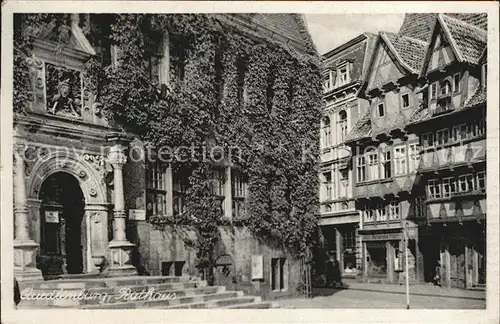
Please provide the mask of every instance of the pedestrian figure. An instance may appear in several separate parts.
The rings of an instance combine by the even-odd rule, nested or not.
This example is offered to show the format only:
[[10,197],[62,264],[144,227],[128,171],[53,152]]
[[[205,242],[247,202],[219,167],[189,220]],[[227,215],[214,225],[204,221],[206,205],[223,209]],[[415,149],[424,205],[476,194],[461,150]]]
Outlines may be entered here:
[[338,260],[334,258],[333,263],[333,278],[334,286],[336,287],[337,285],[342,286],[342,281],[340,269],[340,265]]
[[334,272],[335,274],[334,265],[334,258],[332,254],[330,254],[325,266],[326,282],[326,287],[331,287],[334,283]]
[[14,278],[14,302],[16,307],[21,301],[21,298],[19,285],[17,280],[18,279]]
[[437,260],[437,263],[435,269],[435,274],[433,278],[433,281],[434,285],[441,286],[440,279],[440,274],[441,264],[440,260]]

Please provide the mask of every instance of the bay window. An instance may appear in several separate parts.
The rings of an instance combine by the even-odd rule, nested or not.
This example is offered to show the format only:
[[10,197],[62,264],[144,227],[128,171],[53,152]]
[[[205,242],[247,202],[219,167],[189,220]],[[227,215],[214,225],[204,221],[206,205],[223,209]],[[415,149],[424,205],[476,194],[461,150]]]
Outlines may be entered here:
[[423,133],[421,137],[422,146],[425,148],[434,146],[434,133]]
[[441,184],[439,180],[435,179],[428,181],[427,188],[428,199],[434,199],[441,198]]
[[447,129],[442,129],[437,131],[437,144],[440,145],[444,145],[448,143],[449,141],[449,130]]
[[475,185],[474,184],[474,179],[472,174],[469,174],[465,175],[459,176],[458,180],[459,186],[458,185],[459,192],[468,192],[472,190],[474,190]]
[[455,182],[454,178],[444,178],[442,182],[443,196],[445,198],[447,198],[451,196],[455,191]]
[[409,172],[411,173],[415,173],[417,170],[419,166],[420,160],[419,148],[417,144],[410,144],[409,147],[409,157],[410,155]]
[[435,82],[431,84],[430,89],[430,99],[433,100],[431,99],[436,99],[437,95],[437,82]]
[[484,170],[483,172],[478,172],[476,176],[477,178],[477,189],[480,190],[485,190],[486,188],[486,178]]
[[358,156],[356,161],[357,181],[358,182],[362,182],[367,180],[366,177],[366,170],[365,157],[363,156]]

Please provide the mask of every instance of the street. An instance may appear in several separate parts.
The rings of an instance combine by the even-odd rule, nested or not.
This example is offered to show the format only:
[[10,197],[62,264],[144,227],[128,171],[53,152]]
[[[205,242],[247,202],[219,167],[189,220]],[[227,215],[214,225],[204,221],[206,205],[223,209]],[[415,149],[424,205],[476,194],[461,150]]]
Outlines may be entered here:
[[[385,308],[396,309],[406,309],[406,298],[405,294],[391,292],[373,291],[369,291],[354,289],[333,289],[315,288],[313,292],[314,297],[310,299],[301,298],[282,300],[278,301],[280,307],[285,308],[370,308],[381,309]],[[410,295],[410,309],[486,309],[486,303],[485,299],[452,296]]]

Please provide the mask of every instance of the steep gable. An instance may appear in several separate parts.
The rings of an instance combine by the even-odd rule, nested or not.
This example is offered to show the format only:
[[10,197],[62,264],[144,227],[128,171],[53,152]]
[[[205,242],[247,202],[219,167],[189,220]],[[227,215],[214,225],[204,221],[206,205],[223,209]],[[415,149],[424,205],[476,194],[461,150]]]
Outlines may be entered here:
[[442,28],[441,25],[437,24],[432,36],[431,43],[429,47],[428,53],[426,53],[423,72],[424,75],[431,71],[440,69],[447,65],[451,64],[457,60],[455,53]]
[[371,61],[367,78],[367,90],[378,88],[391,81],[394,81],[404,76],[406,72],[403,66],[398,62],[394,53],[380,35],[376,46],[372,61]]

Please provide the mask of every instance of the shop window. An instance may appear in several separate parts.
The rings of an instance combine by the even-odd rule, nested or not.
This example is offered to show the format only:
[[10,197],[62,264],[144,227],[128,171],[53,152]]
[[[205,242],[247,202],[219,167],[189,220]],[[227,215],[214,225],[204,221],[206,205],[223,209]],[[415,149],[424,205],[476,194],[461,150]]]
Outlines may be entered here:
[[387,274],[387,250],[385,242],[367,242],[366,245],[367,256],[366,260],[367,270],[369,276],[378,277],[385,277]]
[[459,92],[460,90],[460,73],[455,73],[453,77],[453,91],[455,92]]
[[360,182],[366,181],[366,170],[365,157],[363,156],[359,156],[358,158],[357,156],[356,167],[357,181]]
[[399,147],[395,147],[394,150],[394,166],[395,166],[394,170],[394,174],[397,175],[402,175],[407,173],[407,163],[406,148],[405,146],[401,146]]
[[271,289],[274,291],[286,291],[288,287],[287,278],[287,262],[286,258],[271,258]]
[[344,272],[348,273],[353,271],[356,267],[356,232],[353,230],[349,231],[343,232],[343,245],[344,251],[343,255],[344,257],[343,262],[344,268]]
[[150,216],[154,215],[157,216],[166,216],[166,193],[167,195],[166,186],[166,165],[157,162],[155,163],[149,163],[146,170],[146,181],[147,211],[147,215]]
[[392,151],[388,150],[386,151],[381,153],[382,176],[383,179],[388,179],[392,177],[391,152]]

